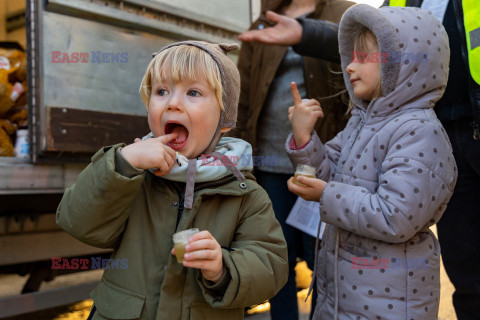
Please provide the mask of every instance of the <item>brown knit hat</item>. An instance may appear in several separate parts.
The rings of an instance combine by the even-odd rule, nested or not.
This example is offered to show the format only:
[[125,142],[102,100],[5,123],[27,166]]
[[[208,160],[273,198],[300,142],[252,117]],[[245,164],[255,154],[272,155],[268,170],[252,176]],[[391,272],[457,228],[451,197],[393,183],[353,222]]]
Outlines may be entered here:
[[[232,60],[227,56],[227,52],[238,49],[240,47],[236,44],[227,44],[223,43],[219,44],[214,44],[202,41],[187,40],[189,41],[176,42],[163,48],[158,52],[153,54],[153,56],[169,48],[176,46],[187,45],[194,46],[207,52],[213,59],[216,62],[220,72],[223,90],[222,97],[224,109],[220,117],[219,129],[227,127],[236,127],[238,105],[240,93],[240,77],[238,69]],[[214,139],[217,135],[216,133]]]

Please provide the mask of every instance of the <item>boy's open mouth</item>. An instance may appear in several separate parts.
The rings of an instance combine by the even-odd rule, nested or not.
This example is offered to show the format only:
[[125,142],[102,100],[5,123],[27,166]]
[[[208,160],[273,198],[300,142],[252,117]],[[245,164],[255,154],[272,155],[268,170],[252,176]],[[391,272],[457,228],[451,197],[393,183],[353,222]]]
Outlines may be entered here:
[[179,123],[175,122],[167,122],[165,125],[165,134],[176,133],[178,134],[178,136],[175,140],[169,141],[168,146],[177,151],[183,148],[186,144],[188,139],[189,133],[186,127]]

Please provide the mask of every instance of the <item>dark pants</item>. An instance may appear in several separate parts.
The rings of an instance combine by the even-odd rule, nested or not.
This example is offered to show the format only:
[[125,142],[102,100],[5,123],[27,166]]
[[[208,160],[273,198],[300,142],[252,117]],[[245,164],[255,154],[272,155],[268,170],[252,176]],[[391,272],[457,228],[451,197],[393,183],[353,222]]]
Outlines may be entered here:
[[469,121],[457,121],[443,124],[448,134],[452,144],[454,157],[458,168],[458,180],[452,197],[443,216],[437,226],[442,255],[446,271],[455,288],[453,296],[453,302],[457,316],[459,320],[480,319],[480,140],[474,140],[472,136],[473,131],[469,125]]
[[[297,196],[289,191],[287,187],[287,180],[293,175],[263,172],[258,170],[255,173],[258,183],[265,189],[271,200],[276,217],[280,223],[287,243],[288,251],[289,274],[287,284],[270,300],[271,308],[271,316],[272,320],[298,320],[297,289],[295,279],[295,273],[296,257],[304,258],[309,268],[313,271],[315,239],[312,237],[286,224],[286,219],[297,198]],[[316,288],[314,288],[312,298],[312,316],[317,296]]]

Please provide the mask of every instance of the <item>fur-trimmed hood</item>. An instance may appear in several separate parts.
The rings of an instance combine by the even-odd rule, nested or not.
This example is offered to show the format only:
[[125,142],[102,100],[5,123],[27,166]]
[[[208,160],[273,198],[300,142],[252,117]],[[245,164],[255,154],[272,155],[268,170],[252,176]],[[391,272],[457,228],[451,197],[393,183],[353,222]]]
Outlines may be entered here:
[[[370,116],[384,116],[400,108],[431,108],[442,96],[446,86],[448,78],[450,53],[448,37],[442,24],[428,11],[416,8],[384,7],[377,9],[368,5],[358,4],[346,11],[339,26],[339,44],[342,66],[346,87],[355,106],[367,111]],[[352,59],[354,40],[361,26],[368,28],[375,34],[380,49],[382,97],[368,102],[356,98],[353,94],[353,90],[346,68]]]

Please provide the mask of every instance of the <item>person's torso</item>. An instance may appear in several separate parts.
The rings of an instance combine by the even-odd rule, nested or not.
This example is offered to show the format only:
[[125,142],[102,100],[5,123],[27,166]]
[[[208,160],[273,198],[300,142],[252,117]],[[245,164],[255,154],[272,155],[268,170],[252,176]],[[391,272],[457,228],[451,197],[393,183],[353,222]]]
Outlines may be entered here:
[[209,231],[222,247],[229,248],[242,213],[248,204],[244,197],[258,189],[258,185],[250,177],[242,184],[232,176],[213,182],[205,182],[196,187],[194,205],[191,210],[183,208],[183,200],[184,184],[168,181],[147,173],[144,183],[133,203],[129,208],[130,216],[119,244],[111,256],[112,261],[123,261],[123,267],[105,270],[101,283],[92,294],[94,298],[97,311],[93,319],[103,319],[100,314],[108,312],[121,316],[122,305],[127,305],[131,311],[138,311],[134,318],[149,319],[243,319],[243,308],[213,309],[206,301],[197,282],[199,269],[183,267],[170,252],[173,247],[172,235],[176,232],[192,228]]
[[303,58],[289,47],[279,67],[273,80],[258,120],[257,156],[261,159],[269,157],[274,157],[276,161],[270,166],[259,164],[256,168],[262,171],[290,174],[294,172],[290,161],[285,151],[284,144],[287,138],[289,131],[284,129],[291,127],[288,117],[288,108],[293,105],[293,101],[290,86],[290,82],[295,82],[301,97],[306,98],[306,90],[304,78],[303,62]]

